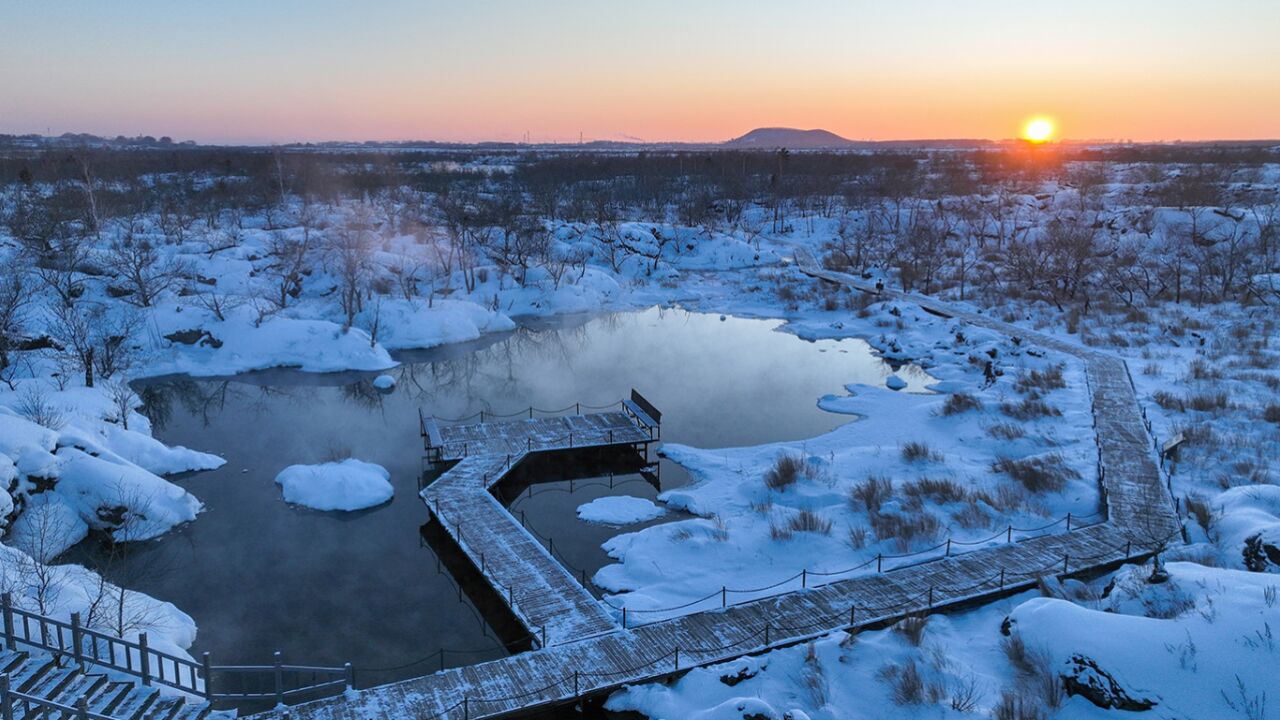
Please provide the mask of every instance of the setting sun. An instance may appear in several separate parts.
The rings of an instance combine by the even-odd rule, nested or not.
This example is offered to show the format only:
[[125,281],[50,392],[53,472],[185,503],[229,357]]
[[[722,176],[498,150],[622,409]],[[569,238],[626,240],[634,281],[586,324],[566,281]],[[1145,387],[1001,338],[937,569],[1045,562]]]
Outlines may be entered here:
[[1041,143],[1046,142],[1052,138],[1054,134],[1055,128],[1052,120],[1042,117],[1036,117],[1028,121],[1024,127],[1022,135],[1024,139],[1034,143]]

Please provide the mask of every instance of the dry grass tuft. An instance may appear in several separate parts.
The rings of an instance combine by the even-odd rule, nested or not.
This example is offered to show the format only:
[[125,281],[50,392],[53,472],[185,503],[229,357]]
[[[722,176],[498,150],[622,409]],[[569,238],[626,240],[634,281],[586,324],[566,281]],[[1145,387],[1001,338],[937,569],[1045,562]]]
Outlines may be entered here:
[[1060,364],[1042,371],[1034,370],[1024,373],[1018,377],[1015,383],[1015,388],[1018,392],[1025,393],[1036,391],[1044,392],[1067,387],[1063,375],[1063,366]]
[[1064,489],[1068,480],[1080,477],[1079,473],[1067,465],[1065,459],[1060,454],[1041,455],[1016,460],[1006,457],[999,457],[992,465],[992,471],[1006,474],[1018,482],[1029,491],[1034,493],[1059,492]]
[[883,505],[893,494],[893,486],[888,477],[872,475],[862,482],[854,485],[850,491],[850,503],[856,507],[860,505],[869,514],[878,513]]
[[972,410],[979,410],[983,407],[981,401],[971,394],[965,393],[951,393],[945,400],[941,410],[942,416],[952,416]]

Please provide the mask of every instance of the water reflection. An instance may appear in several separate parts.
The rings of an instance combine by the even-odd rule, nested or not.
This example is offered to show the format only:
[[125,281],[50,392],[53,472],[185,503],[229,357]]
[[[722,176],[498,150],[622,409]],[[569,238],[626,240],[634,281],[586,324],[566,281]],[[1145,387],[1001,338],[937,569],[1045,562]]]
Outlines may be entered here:
[[[197,521],[155,542],[137,546],[103,566],[109,576],[174,604],[193,616],[202,630],[193,650],[211,652],[216,663],[259,663],[281,648],[287,659],[314,664],[354,663],[361,686],[429,672],[444,647],[448,664],[465,664],[503,653],[517,641],[518,629],[464,559],[426,523],[429,515],[416,494],[424,470],[417,418],[419,407],[439,417],[585,404],[608,405],[638,387],[664,414],[663,439],[705,447],[725,447],[813,437],[850,419],[818,410],[820,395],[840,392],[847,382],[880,383],[893,371],[858,340],[807,342],[776,330],[779,322],[730,318],[657,308],[648,311],[543,323],[472,343],[400,355],[392,393],[375,390],[370,373],[307,374],[286,370],[262,371],[230,379],[161,378],[139,386],[157,436],[165,442],[217,453],[229,461],[222,469],[176,478],[207,505]],[[608,494],[647,496],[688,481],[682,469],[665,461],[657,469],[575,458],[541,458],[524,468],[499,491],[539,534],[554,538],[557,557],[587,577],[608,561],[598,545],[620,530],[578,522],[576,506]],[[348,454],[387,467],[397,494],[391,503],[360,513],[319,513],[284,503],[273,477],[288,464],[321,462]],[[100,561],[105,550],[93,539],[74,550],[78,559]],[[909,367],[899,372],[916,391],[929,379]]]

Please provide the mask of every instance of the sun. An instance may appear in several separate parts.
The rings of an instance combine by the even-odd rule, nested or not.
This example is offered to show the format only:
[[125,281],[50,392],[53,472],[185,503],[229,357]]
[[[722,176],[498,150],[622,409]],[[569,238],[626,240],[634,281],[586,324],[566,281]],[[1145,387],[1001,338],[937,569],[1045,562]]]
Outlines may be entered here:
[[1036,144],[1047,142],[1054,136],[1055,128],[1053,121],[1045,117],[1036,117],[1027,121],[1023,129],[1022,135],[1023,139]]

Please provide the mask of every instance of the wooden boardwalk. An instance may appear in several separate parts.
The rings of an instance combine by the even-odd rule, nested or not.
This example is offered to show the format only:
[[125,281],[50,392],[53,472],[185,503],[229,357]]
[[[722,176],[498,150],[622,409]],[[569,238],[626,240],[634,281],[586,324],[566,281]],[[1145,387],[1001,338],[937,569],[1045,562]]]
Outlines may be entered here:
[[[1099,463],[1107,521],[1060,533],[983,546],[968,552],[845,579],[808,575],[798,579],[804,590],[743,601],[727,594],[697,605],[698,612],[645,624],[618,625],[610,613],[589,610],[590,596],[557,564],[529,536],[510,532],[519,526],[487,491],[492,479],[517,460],[505,456],[463,460],[454,469],[457,478],[443,478],[423,492],[429,506],[439,500],[439,513],[446,526],[451,512],[473,512],[483,517],[474,528],[459,522],[461,543],[471,557],[483,551],[486,574],[495,583],[531,584],[537,594],[564,593],[563,600],[527,598],[517,589],[512,605],[529,628],[542,621],[555,629],[538,650],[365,690],[352,697],[318,701],[288,709],[293,718],[372,720],[376,718],[467,719],[514,716],[532,709],[568,703],[583,695],[663,678],[683,670],[794,643],[842,629],[874,627],[914,613],[978,603],[1031,587],[1042,577],[1094,572],[1148,556],[1174,537],[1181,526],[1160,475],[1127,368],[1122,360],[1051,337],[1029,331],[924,297],[886,292],[887,296],[919,304],[931,312],[992,329],[1081,358],[1085,362],[1099,447]],[[802,272],[874,293],[875,289],[857,278],[820,269],[810,258],[797,255]],[[487,501],[456,511],[446,504],[456,482],[458,496]],[[550,617],[559,601],[572,609],[564,622]],[[489,554],[508,541],[517,545],[491,563]]]

